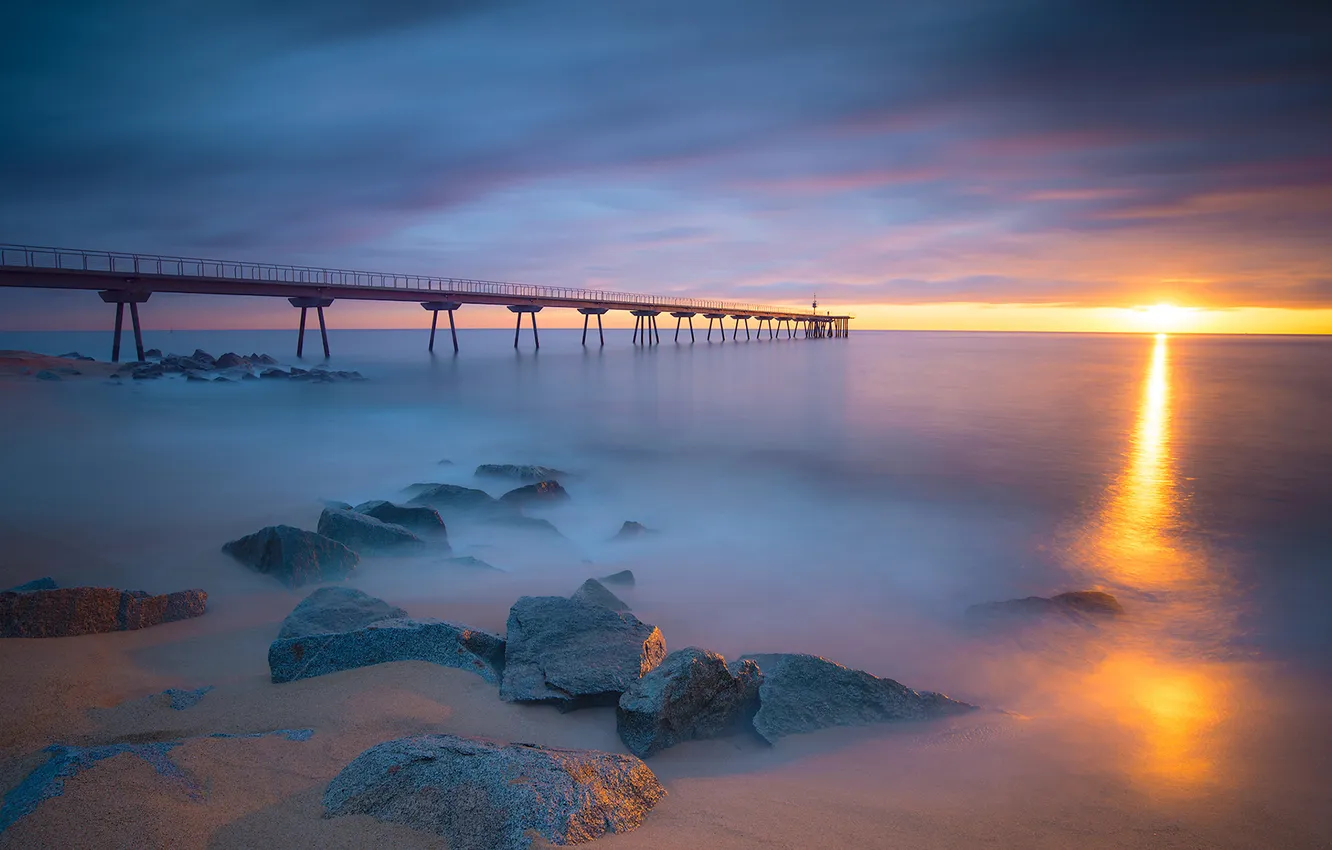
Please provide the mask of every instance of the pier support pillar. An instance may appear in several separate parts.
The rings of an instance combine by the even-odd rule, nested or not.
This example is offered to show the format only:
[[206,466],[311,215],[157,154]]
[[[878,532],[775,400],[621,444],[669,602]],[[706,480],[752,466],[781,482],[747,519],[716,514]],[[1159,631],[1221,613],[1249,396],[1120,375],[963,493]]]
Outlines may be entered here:
[[313,308],[317,310],[325,358],[327,359],[330,355],[325,319],[323,310],[332,304],[334,299],[330,298],[304,297],[293,297],[288,299],[291,305],[301,309],[298,334],[297,355],[300,359],[303,355],[303,345],[308,309]]
[[579,313],[584,314],[584,322],[582,338],[582,344],[586,346],[586,339],[589,323],[590,316],[596,315],[598,323],[598,330],[601,346],[604,346],[604,331],[602,323],[602,317],[609,309],[600,307],[588,308],[583,308],[577,308]]
[[125,304],[129,305],[135,341],[137,358],[141,362],[144,358],[144,352],[138,308],[138,304],[146,302],[150,298],[151,292],[135,292],[116,290],[108,290],[98,292],[104,303],[114,303],[116,307],[116,314],[111,362],[119,362],[119,357]]
[[723,322],[726,314],[722,313],[705,313],[705,317],[709,319],[708,333],[706,338],[710,343],[713,324],[716,320],[717,326],[721,333],[721,341],[724,342],[725,338]]
[[738,337],[738,329],[742,320],[744,321],[746,329],[746,337],[748,341],[750,338],[750,333],[749,320],[751,317],[747,315],[732,315],[732,317],[735,321],[735,325],[733,329],[733,341]]
[[677,325],[675,333],[675,341],[678,342],[681,325],[682,319],[689,319],[689,325],[690,339],[691,343],[695,341],[694,329],[692,323],[692,318],[697,314],[693,312],[672,312],[671,316],[677,318]]
[[536,305],[511,305],[507,308],[516,315],[514,346],[516,350],[519,345],[519,337],[521,326],[522,314],[530,314],[535,347],[539,351],[539,336],[536,319],[536,314],[544,308]]
[[462,306],[460,302],[438,301],[436,302],[422,302],[421,306],[432,314],[432,321],[428,347],[428,352],[433,352],[439,311],[448,311],[449,321],[454,353],[458,353],[459,349],[456,333],[456,328],[453,312]]
[[634,342],[646,345],[659,343],[659,333],[657,329],[656,317],[661,311],[647,310],[634,310],[630,313],[636,317]]

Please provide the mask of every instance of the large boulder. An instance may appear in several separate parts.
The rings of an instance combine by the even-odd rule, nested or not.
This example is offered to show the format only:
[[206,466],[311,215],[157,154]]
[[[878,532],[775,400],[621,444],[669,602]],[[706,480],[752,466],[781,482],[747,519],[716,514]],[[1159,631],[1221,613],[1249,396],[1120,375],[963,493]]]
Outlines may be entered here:
[[517,743],[507,745],[449,735],[427,735],[384,742],[363,752],[331,780],[322,800],[328,816],[367,814],[377,819],[440,835],[452,850],[529,850],[536,838],[560,846],[587,843],[607,833],[623,833],[638,827],[646,814],[666,793],[650,769],[637,757],[593,751],[549,748]]
[[367,515],[384,522],[398,525],[416,532],[441,533],[446,532],[446,525],[436,510],[426,505],[400,505],[382,500],[373,500],[358,505],[353,509],[359,513]]
[[536,504],[556,503],[570,499],[566,490],[556,480],[546,480],[516,488],[507,492],[500,498],[501,502],[521,507],[527,505]]
[[244,564],[262,573],[269,574],[290,587],[299,587],[309,583],[339,581],[354,572],[360,557],[345,545],[322,535],[285,525],[267,527],[255,533],[224,544],[222,551]]
[[319,534],[337,541],[358,552],[368,552],[419,547],[423,542],[421,538],[402,526],[385,522],[361,513],[334,508],[325,508],[321,514],[317,528]]
[[215,366],[217,361],[213,356],[201,349],[196,349],[189,359],[191,359],[209,368]]
[[511,607],[507,623],[506,664],[500,690],[502,700],[550,703],[565,711],[589,705],[614,705],[633,682],[658,665],[667,654],[661,631],[626,612],[617,612],[603,606],[554,596],[536,597],[523,596]]
[[759,708],[753,720],[754,729],[770,744],[787,735],[836,726],[857,726],[890,721],[927,719],[970,711],[976,707],[933,692],[912,690],[893,680],[850,669],[818,656],[802,654],[759,654],[743,656],[736,664],[752,661],[757,664],[762,675],[759,690]]
[[619,598],[596,579],[589,578],[569,598],[603,606],[618,611],[630,611],[630,606]]
[[599,581],[606,585],[613,585],[629,587],[634,587],[636,582],[635,576],[631,570],[626,569],[600,578]]
[[728,669],[725,659],[720,654],[696,648],[688,648],[670,653],[660,665],[633,683],[620,698],[617,709],[617,730],[626,747],[637,756],[645,757],[684,741],[720,737],[742,730],[757,709],[761,676],[759,668],[752,660],[739,662],[734,671]]
[[433,485],[413,485],[413,488],[419,487],[423,488],[410,499],[409,504],[427,506],[448,512],[493,514],[499,511],[506,511],[510,509],[507,505],[502,505],[485,491],[451,484],[435,484]]
[[548,467],[536,465],[494,464],[483,464],[477,467],[474,474],[479,477],[501,478],[531,483],[563,477],[567,477],[567,473]]
[[248,368],[250,364],[248,360],[233,352],[226,352],[218,357],[215,362],[215,367],[221,369],[227,368],[244,367]]
[[475,672],[489,682],[498,684],[504,661],[504,639],[490,633],[438,620],[404,618],[377,621],[363,627],[343,632],[280,638],[270,645],[268,657],[272,682],[282,683],[350,669],[398,661],[422,661]]
[[966,615],[974,623],[990,625],[1008,622],[1046,618],[1075,623],[1094,629],[1087,617],[1112,617],[1124,614],[1124,610],[1116,598],[1110,594],[1098,591],[1074,591],[1059,594],[1049,598],[1036,596],[974,605],[967,609]]
[[76,587],[0,593],[0,637],[42,638],[68,636],[138,629],[201,615],[206,611],[207,594],[201,590],[190,590],[154,596],[142,591],[128,591],[111,588]]
[[636,521],[625,521],[619,530],[612,539],[617,541],[637,539],[654,532]]
[[354,630],[382,620],[404,618],[408,616],[406,611],[356,589],[340,586],[329,586],[317,589],[298,604],[283,622],[278,635],[279,639],[292,638]]

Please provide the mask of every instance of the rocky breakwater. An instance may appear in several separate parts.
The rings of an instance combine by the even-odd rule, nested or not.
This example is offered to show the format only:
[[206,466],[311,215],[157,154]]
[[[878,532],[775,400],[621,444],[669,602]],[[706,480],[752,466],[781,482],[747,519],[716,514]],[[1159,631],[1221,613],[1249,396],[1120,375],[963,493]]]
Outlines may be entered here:
[[322,799],[327,817],[361,814],[442,836],[453,850],[529,850],[538,839],[542,846],[583,844],[609,833],[624,833],[639,826],[647,813],[666,793],[652,771],[638,758],[620,754],[496,742],[450,735],[426,735],[383,742],[365,751],[345,767],[328,786]]
[[269,355],[255,353],[245,356],[230,352],[215,357],[198,348],[191,355],[163,354],[154,348],[145,353],[145,360],[125,364],[119,371],[135,380],[148,380],[178,375],[192,381],[227,382],[260,378],[272,379],[276,378],[324,383],[365,380],[358,371],[330,370],[325,366],[318,366],[308,370],[295,367],[282,367],[277,360]]
[[206,612],[207,594],[202,590],[193,589],[168,594],[152,595],[146,592],[94,587],[55,588],[42,586],[37,589],[0,592],[0,637],[38,638],[70,636],[139,629],[199,616]]

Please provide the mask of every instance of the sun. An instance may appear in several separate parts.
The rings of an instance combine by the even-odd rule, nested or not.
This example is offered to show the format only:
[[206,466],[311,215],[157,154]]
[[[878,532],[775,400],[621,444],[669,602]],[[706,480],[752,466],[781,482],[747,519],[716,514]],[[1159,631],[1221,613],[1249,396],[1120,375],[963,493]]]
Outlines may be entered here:
[[1143,330],[1154,333],[1166,333],[1184,330],[1196,312],[1195,308],[1183,307],[1167,303],[1159,303],[1139,309]]

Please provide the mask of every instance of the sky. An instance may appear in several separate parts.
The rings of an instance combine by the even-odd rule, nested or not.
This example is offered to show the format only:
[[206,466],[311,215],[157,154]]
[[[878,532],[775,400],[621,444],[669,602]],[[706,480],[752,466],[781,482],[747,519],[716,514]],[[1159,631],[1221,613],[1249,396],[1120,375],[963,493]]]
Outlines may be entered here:
[[[1332,4],[1306,3],[1069,2],[1065,0],[709,0],[415,0],[194,3],[51,0],[10,5],[0,15],[8,39],[0,63],[0,242],[303,264],[804,305],[856,314],[854,327],[1133,331],[1332,332]],[[279,299],[155,298],[144,321],[177,327],[290,327],[292,309]],[[109,310],[93,294],[0,290],[0,329],[102,328]],[[329,318],[340,327],[418,327],[419,306],[338,303]],[[504,311],[465,307],[462,324],[506,324]],[[579,317],[546,311],[546,325],[574,324]]]

